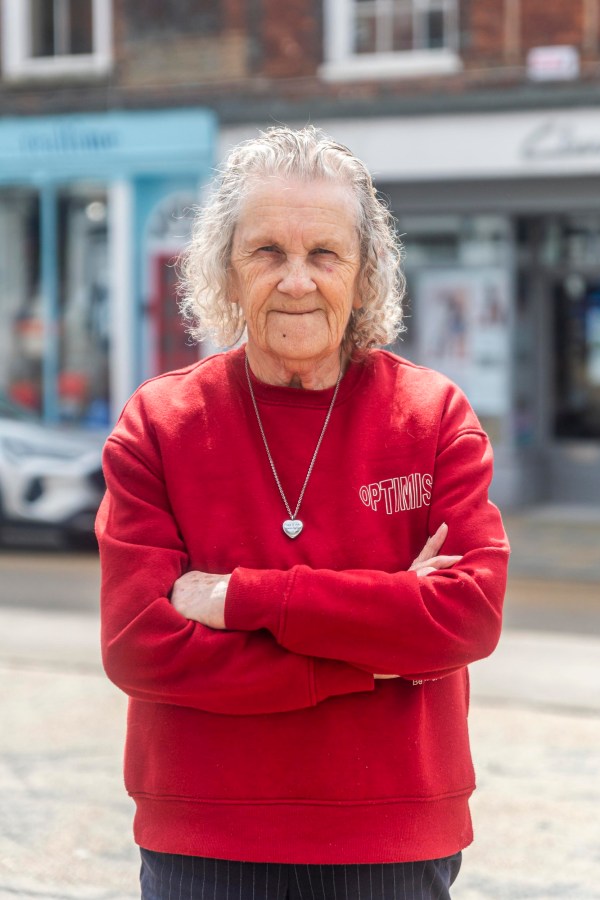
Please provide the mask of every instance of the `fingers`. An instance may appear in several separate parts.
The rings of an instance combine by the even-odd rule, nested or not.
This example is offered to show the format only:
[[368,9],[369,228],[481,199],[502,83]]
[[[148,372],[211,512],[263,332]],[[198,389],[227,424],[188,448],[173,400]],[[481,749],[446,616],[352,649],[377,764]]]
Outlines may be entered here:
[[414,567],[413,571],[416,571],[417,577],[424,577],[444,569],[450,568],[461,560],[463,556],[439,556],[427,561],[427,562]]
[[399,675],[391,674],[374,674],[373,676],[375,680],[384,680],[395,679],[400,677]]
[[414,561],[411,567],[412,569],[417,564],[428,560],[437,555],[441,549],[448,533],[448,527],[446,523],[442,523],[434,534],[428,538],[422,550]]
[[434,534],[428,538],[422,550],[411,565],[409,571],[415,571],[419,577],[423,577],[444,569],[450,568],[462,560],[462,555],[440,555],[439,553],[448,535],[448,527],[446,523],[442,523]]
[[449,568],[458,563],[462,559],[462,555],[455,555],[451,556],[447,555],[439,555],[426,560],[426,565],[435,569],[442,569]]

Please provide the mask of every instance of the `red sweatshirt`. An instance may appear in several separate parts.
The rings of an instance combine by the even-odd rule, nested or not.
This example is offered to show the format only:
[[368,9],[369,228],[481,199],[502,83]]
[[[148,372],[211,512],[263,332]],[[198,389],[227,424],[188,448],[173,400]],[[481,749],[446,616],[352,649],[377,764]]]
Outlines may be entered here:
[[[135,837],[139,844],[151,850],[240,860],[318,863],[358,863],[420,860],[453,854],[472,841],[468,799],[475,786],[467,732],[468,664],[491,653],[499,638],[508,549],[498,510],[486,498],[493,465],[488,441],[462,393],[443,376],[376,350],[347,370],[299,514],[305,530],[293,541],[281,531],[287,515],[268,463],[245,378],[243,350],[236,350],[146,382],[129,401],[104,450],[107,493],[97,520],[102,564],[103,655],[108,676],[130,696],[125,766],[126,785],[136,804]],[[290,505],[294,508],[333,393],[271,386],[253,382],[271,451]],[[182,618],[168,600],[174,581],[188,570],[233,574],[227,593],[224,632]],[[445,520],[450,529],[443,553],[463,555],[460,564],[421,579],[408,569],[428,538]],[[373,673],[398,673],[400,679],[374,680]]]

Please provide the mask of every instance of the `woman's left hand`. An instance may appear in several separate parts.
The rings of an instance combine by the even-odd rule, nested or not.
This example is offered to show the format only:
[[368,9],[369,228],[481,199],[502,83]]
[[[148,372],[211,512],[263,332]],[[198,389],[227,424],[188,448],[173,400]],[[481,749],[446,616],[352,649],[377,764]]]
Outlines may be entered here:
[[174,608],[185,618],[196,621],[213,629],[225,629],[225,621],[224,617],[225,601],[230,575],[219,575],[195,571],[189,571],[176,580],[171,591],[171,602]]
[[463,556],[457,555],[438,555],[445,541],[448,534],[448,526],[444,522],[431,537],[426,542],[421,552],[413,562],[408,571],[415,571],[418,577],[425,577],[438,571],[443,569],[450,568],[461,560]]

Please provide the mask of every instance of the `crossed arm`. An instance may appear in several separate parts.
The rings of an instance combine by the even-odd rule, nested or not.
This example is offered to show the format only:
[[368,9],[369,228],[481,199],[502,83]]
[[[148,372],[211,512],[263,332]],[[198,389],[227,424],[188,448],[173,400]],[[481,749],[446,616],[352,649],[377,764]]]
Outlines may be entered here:
[[[108,676],[131,697],[229,714],[273,713],[310,706],[336,695],[373,690],[374,677],[434,678],[447,674],[491,653],[499,637],[508,548],[497,510],[486,501],[492,459],[485,436],[477,429],[462,429],[436,456],[436,491],[431,501],[430,522],[449,521],[432,535],[407,571],[313,570],[301,565],[287,571],[238,568],[229,575],[189,571],[189,555],[173,513],[159,455],[128,421],[109,439],[104,459],[108,490],[97,520],[102,566],[103,657]],[[461,556],[440,555],[443,548]]]
[[[182,575],[175,581],[171,594],[171,602],[175,610],[185,618],[216,630],[226,629],[225,612],[227,590],[231,575],[217,575],[193,570]],[[410,566],[409,571],[415,571],[418,578],[424,578],[433,573],[450,568],[461,560],[461,556],[440,554],[448,533],[448,526],[444,522],[427,541],[419,554]],[[393,674],[375,674],[374,679],[386,679],[400,677]]]

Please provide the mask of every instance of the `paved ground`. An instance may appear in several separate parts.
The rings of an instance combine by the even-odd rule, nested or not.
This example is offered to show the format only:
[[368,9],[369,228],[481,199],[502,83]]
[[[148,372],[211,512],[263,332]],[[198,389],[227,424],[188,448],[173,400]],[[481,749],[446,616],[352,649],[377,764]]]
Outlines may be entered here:
[[[507,521],[516,554],[507,605],[509,623],[495,656],[472,667],[473,696],[471,730],[479,787],[472,802],[477,838],[469,850],[452,900],[600,900],[600,522],[577,520],[560,526],[550,518],[538,522],[534,513]],[[0,679],[2,684],[0,746],[0,900],[133,900],[137,892],[137,855],[130,838],[132,807],[122,788],[121,762],[126,699],[102,676],[98,656],[96,592],[97,565],[94,556],[79,557],[67,568],[54,557],[1,554]],[[39,591],[46,591],[43,602],[27,602]]]

